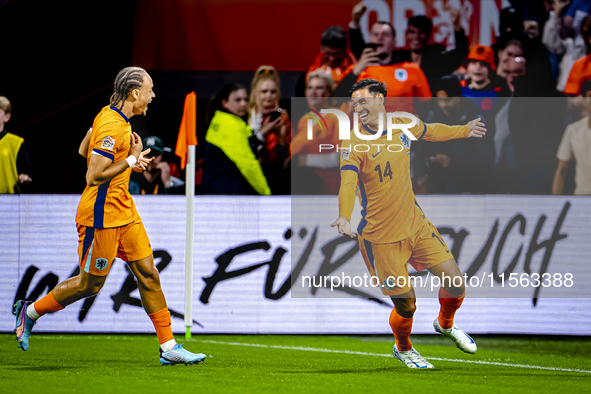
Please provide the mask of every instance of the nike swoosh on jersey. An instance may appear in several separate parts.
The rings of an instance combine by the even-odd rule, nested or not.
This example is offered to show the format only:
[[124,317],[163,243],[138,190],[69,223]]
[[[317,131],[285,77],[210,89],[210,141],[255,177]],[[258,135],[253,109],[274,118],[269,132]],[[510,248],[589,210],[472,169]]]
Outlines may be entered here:
[[379,152],[374,155],[371,156],[374,158],[382,152],[382,150],[379,151]]

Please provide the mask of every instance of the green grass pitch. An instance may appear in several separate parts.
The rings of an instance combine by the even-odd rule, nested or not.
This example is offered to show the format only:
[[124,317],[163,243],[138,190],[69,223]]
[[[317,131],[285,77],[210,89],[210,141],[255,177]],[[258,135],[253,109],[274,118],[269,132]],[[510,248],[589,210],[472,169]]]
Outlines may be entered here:
[[[196,366],[160,366],[158,359],[158,343],[155,336],[125,335],[60,335],[33,333],[28,351],[19,350],[12,334],[0,334],[0,393],[214,393],[247,392],[266,393],[301,392],[322,393],[352,392],[393,393],[434,392],[445,393],[532,392],[575,393],[591,391],[591,338],[570,338],[473,336],[480,349],[474,356],[461,353],[447,338],[439,336],[410,336],[414,346],[437,368],[433,370],[409,370],[391,355],[393,336],[309,336],[257,335],[202,335],[184,343],[186,349],[208,355],[204,363]],[[176,340],[183,342],[180,334]]]

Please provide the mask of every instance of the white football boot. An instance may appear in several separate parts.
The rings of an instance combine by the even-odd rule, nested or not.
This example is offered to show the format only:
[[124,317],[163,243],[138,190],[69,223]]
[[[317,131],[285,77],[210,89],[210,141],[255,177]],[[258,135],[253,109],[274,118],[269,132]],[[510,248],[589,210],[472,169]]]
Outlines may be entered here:
[[425,360],[413,346],[410,351],[399,351],[395,344],[393,348],[393,353],[394,357],[401,361],[409,368],[426,369],[431,369],[435,367]]
[[470,354],[474,354],[477,350],[477,346],[472,338],[462,330],[454,324],[451,328],[447,329],[442,328],[439,323],[437,318],[433,321],[433,326],[436,332],[446,336],[453,340],[458,348],[463,351]]

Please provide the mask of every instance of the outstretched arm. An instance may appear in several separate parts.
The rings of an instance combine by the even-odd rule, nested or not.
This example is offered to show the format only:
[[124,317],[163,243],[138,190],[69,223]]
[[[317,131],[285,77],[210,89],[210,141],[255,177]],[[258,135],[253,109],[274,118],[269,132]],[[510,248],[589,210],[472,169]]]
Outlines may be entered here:
[[466,125],[462,126],[450,126],[438,123],[426,124],[426,132],[422,139],[429,141],[445,141],[455,139],[475,137],[473,138],[482,138],[486,132],[485,124],[481,122],[481,118],[478,118],[471,121]]

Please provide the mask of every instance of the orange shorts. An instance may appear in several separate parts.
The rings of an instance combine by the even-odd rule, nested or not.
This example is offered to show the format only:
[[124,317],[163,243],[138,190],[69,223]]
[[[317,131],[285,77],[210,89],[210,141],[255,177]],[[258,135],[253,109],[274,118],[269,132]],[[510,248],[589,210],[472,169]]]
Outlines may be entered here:
[[428,222],[413,236],[394,243],[382,244],[374,244],[358,235],[361,254],[372,276],[377,276],[380,281],[380,286],[384,295],[401,295],[411,290],[412,286],[409,279],[407,261],[418,271],[430,268],[453,258],[449,249],[432,223]]
[[78,225],[79,241],[79,247],[78,249],[80,269],[92,275],[99,276],[106,276],[109,272],[115,257],[118,257],[127,262],[140,260],[152,254],[151,245],[141,219],[137,220],[127,225],[121,227],[100,229]]

